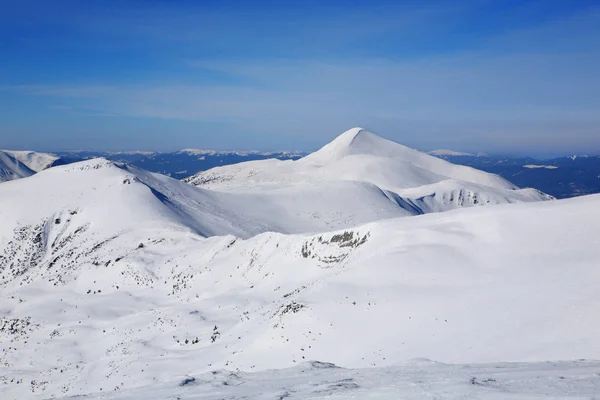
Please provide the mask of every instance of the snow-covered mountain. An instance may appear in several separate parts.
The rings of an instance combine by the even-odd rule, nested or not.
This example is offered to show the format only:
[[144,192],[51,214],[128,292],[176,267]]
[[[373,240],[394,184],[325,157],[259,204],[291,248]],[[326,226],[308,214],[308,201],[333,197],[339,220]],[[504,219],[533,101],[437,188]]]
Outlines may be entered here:
[[57,155],[49,153],[44,153],[31,151],[0,150],[9,154],[35,172],[39,172],[53,165],[54,162],[60,158]]
[[[2,186],[3,211],[0,220],[3,226],[13,226],[18,223],[36,223],[45,218],[64,220],[64,216],[53,216],[58,212],[82,210],[77,217],[67,217],[104,232],[107,225],[111,228],[109,236],[124,231],[139,230],[149,224],[160,226],[175,226],[206,237],[230,234],[245,238],[269,231],[289,233],[317,232],[346,228],[381,219],[411,215],[411,208],[370,184],[359,182],[339,182],[333,187],[334,191],[326,191],[324,184],[308,183],[267,193],[224,193],[198,188],[159,174],[153,174],[135,167],[102,159],[94,159],[45,170],[29,179],[7,183]],[[44,192],[44,202],[39,201],[39,192]],[[346,200],[341,204],[338,195],[346,196]]]
[[219,167],[197,174],[184,180],[194,185],[219,191],[245,193],[267,192],[310,182],[324,184],[325,190],[333,182],[364,182],[375,186],[394,198],[412,206],[412,211],[417,214],[441,211],[468,206],[547,200],[552,198],[534,189],[519,189],[501,177],[471,168],[452,164],[446,161],[382,138],[361,128],[354,128],[345,132],[318,151],[298,160],[264,160]]
[[0,150],[0,182],[3,182],[12,180],[19,179],[33,175],[36,171],[31,170],[28,166],[24,164],[10,153]]
[[[332,232],[309,234],[280,234],[319,229],[320,219],[302,212],[292,218],[289,210],[302,205],[297,191],[277,203],[272,194],[213,192],[103,159],[48,169],[30,178],[0,184],[0,281],[2,297],[0,312],[0,398],[57,397],[99,393],[145,398],[156,384],[163,391],[180,391],[180,384],[197,378],[200,391],[222,378],[234,385],[252,377],[235,372],[287,368],[314,360],[350,368],[384,368],[383,373],[394,373],[393,365],[419,357],[447,363],[526,362],[600,357],[596,343],[600,326],[592,316],[600,310],[600,297],[597,290],[600,226],[589,222],[600,220],[600,196],[590,196],[569,200],[466,209],[414,218],[389,218]],[[351,395],[357,384],[378,371],[333,371],[317,378],[326,386],[327,378],[358,374],[354,385],[338,386],[335,393]],[[343,213],[361,203],[365,209],[380,207],[360,199],[353,205],[350,191],[335,203]],[[564,363],[560,372],[572,379],[561,384],[589,387],[588,378],[574,378]],[[300,369],[266,375],[301,380]],[[514,385],[523,368],[505,366]],[[467,367],[483,376],[490,373],[484,365]],[[284,212],[275,207],[295,199],[296,203]],[[444,372],[452,376],[463,367],[451,366]],[[523,370],[540,371],[541,366],[531,365]],[[500,394],[503,386],[487,388]],[[214,381],[203,378],[213,370]],[[275,380],[271,385],[282,388],[284,383]]]
[[[587,395],[599,380],[591,373],[599,364],[579,362],[545,363],[550,360],[599,359],[600,350],[596,344],[600,325],[593,316],[600,311],[597,261],[600,257],[600,196],[537,203],[502,178],[440,160],[382,139],[363,130],[346,134],[301,161],[257,161],[238,165],[225,176],[221,168],[206,176],[222,177],[204,186],[220,188],[214,191],[103,158],[50,168],[28,178],[0,184],[0,398],[41,398],[83,396],[94,398],[239,398],[243,396],[270,398],[337,396],[407,398],[418,395],[481,394],[503,398],[509,392],[522,399],[524,394]],[[441,194],[476,188],[478,198],[506,195],[505,205],[476,207],[413,217],[426,211],[444,211],[442,197],[433,196],[430,204],[406,193],[432,190]],[[433,376],[443,379],[437,385],[422,385]]]

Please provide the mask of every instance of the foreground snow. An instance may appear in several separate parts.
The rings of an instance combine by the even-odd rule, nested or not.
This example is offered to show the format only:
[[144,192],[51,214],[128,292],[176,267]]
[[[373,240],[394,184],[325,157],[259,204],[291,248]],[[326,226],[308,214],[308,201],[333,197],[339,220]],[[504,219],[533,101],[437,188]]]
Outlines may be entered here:
[[403,365],[384,368],[356,369],[339,368],[333,364],[314,361],[293,368],[252,373],[217,370],[195,376],[184,376],[171,382],[126,391],[83,396],[90,399],[120,399],[124,400],[169,399],[284,399],[404,399],[538,399],[590,399],[597,395],[600,388],[600,362],[507,363],[464,365],[452,365],[437,363],[426,360],[416,360]]
[[[288,235],[267,232],[242,241],[232,236],[201,237],[173,219],[170,225],[156,226],[144,220],[137,229],[111,228],[103,216],[97,218],[83,209],[71,210],[35,225],[19,224],[10,232],[3,223],[0,270],[2,276],[0,398],[67,396],[115,391],[143,390],[171,390],[187,376],[201,377],[215,369],[254,371],[289,368],[310,360],[322,360],[349,368],[386,367],[382,370],[353,372],[356,384],[365,390],[376,387],[378,373],[385,383],[374,394],[383,396],[405,377],[383,373],[398,363],[420,357],[448,363],[529,362],[553,360],[600,359],[600,349],[596,346],[600,323],[595,317],[600,309],[600,296],[597,292],[600,226],[600,196],[589,196],[571,200],[487,207],[375,222],[360,227],[316,235]],[[453,390],[454,381],[443,383],[456,374],[456,385],[466,384],[460,367],[448,367],[434,393]],[[531,375],[540,376],[539,365],[519,368],[512,379],[526,381]],[[581,368],[580,382],[565,383],[565,388],[579,388],[596,379]],[[526,393],[547,388],[544,379],[525,383]],[[268,375],[248,375],[248,386],[261,387]],[[282,371],[298,389],[307,376]],[[345,379],[339,375],[318,377],[326,390],[325,381]],[[574,374],[576,366],[560,365],[565,375]],[[437,373],[430,371],[419,382],[430,380]],[[199,386],[198,393],[210,391],[212,386]],[[506,390],[522,390],[508,381]],[[473,375],[488,379],[487,372]]]

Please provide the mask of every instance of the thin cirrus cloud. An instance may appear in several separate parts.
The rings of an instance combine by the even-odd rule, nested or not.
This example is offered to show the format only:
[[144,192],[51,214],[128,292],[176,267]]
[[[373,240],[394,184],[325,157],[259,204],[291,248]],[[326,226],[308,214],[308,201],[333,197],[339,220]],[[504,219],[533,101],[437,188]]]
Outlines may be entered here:
[[[224,63],[213,65],[228,74],[245,76],[257,82],[256,87],[173,85],[144,85],[57,87],[29,87],[21,89],[33,95],[68,98],[104,113],[139,117],[207,121],[227,121],[248,128],[301,135],[306,126],[324,126],[333,134],[346,126],[365,121],[391,134],[400,134],[395,139],[412,142],[419,147],[440,141],[439,133],[447,129],[462,133],[452,135],[458,143],[469,131],[478,132],[495,146],[500,144],[508,148],[510,144],[537,145],[543,142],[556,146],[563,146],[579,136],[581,140],[593,139],[600,119],[598,112],[600,84],[594,77],[600,66],[600,59],[592,54],[578,54],[576,63],[561,56],[536,56],[514,55],[482,60],[475,56],[412,62],[372,61],[329,63],[306,61],[301,63],[284,61],[241,67]],[[410,136],[414,130],[425,132],[432,138],[419,141]],[[563,129],[570,124],[569,136],[563,135]],[[516,132],[518,137],[509,136],[505,131]]]

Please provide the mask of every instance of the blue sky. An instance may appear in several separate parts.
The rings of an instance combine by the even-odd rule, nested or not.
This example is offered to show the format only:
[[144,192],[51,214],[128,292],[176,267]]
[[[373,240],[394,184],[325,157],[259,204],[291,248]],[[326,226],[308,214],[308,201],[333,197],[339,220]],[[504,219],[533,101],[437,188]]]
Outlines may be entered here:
[[473,0],[469,1],[140,1],[12,1],[0,0],[0,148],[119,150],[174,150],[182,148],[314,150],[351,126],[364,126],[380,135],[423,150],[446,148],[465,151],[541,155],[600,152],[600,3],[596,1]]

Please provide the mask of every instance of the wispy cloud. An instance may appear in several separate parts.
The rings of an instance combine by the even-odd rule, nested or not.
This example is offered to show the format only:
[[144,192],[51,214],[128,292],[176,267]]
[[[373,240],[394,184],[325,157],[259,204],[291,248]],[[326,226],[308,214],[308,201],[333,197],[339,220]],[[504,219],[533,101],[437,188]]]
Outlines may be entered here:
[[51,86],[34,86],[20,87],[21,91],[40,96],[72,98],[110,114],[117,113],[133,116],[195,120],[216,120],[225,119],[277,131],[293,129],[292,121],[304,121],[317,124],[321,121],[332,121],[334,126],[348,121],[394,124],[400,129],[404,121],[434,121],[438,124],[473,125],[539,121],[540,126],[552,125],[560,121],[577,121],[590,124],[598,122],[600,105],[600,82],[595,78],[600,66],[600,57],[592,53],[582,53],[565,58],[561,55],[506,56],[481,59],[475,55],[432,59],[415,62],[399,62],[380,60],[365,60],[337,63],[272,61],[241,66],[236,64],[216,63],[212,66],[230,73],[250,76],[262,84],[255,87],[246,87],[148,84],[142,85],[57,87]]
[[[489,30],[460,49],[454,49],[452,40],[440,37],[438,29],[456,20],[456,14],[468,14],[468,7],[427,7],[420,5],[403,9],[375,8],[330,12],[334,17],[287,18],[284,12],[279,20],[265,18],[265,30],[254,31],[264,16],[245,20],[215,11],[203,13],[151,7],[143,11],[123,10],[113,16],[88,17],[81,21],[83,28],[92,31],[106,29],[108,36],[132,35],[147,45],[147,40],[161,42],[160,52],[169,51],[165,43],[200,43],[189,52],[179,50],[175,61],[183,73],[166,83],[164,79],[116,80],[103,84],[68,83],[12,86],[10,90],[48,101],[54,111],[82,115],[137,117],[184,121],[223,122],[241,131],[300,137],[316,146],[342,130],[354,125],[365,125],[415,147],[460,147],[465,150],[493,150],[498,147],[539,146],[542,141],[549,148],[559,148],[570,143],[587,143],[600,147],[600,80],[596,77],[600,66],[600,8],[594,8],[531,25]],[[395,38],[416,35],[427,38],[421,45],[428,46],[426,29],[434,31],[435,51],[413,54],[409,40]],[[247,35],[248,53],[235,40],[244,31]],[[219,49],[223,55],[193,56],[208,49]],[[231,32],[225,29],[235,22],[239,24]],[[279,37],[272,33],[281,24]],[[289,15],[298,17],[298,9]]]

